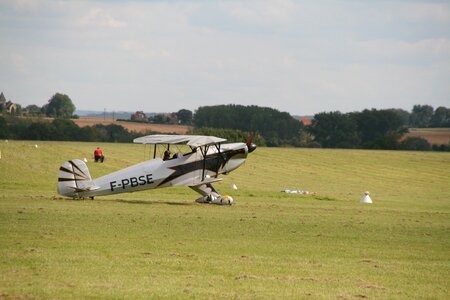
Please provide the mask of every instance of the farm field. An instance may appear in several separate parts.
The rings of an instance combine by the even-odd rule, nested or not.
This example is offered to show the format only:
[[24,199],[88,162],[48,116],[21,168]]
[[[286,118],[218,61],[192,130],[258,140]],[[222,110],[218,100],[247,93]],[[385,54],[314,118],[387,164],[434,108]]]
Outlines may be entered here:
[[189,131],[189,126],[178,125],[164,124],[156,124],[142,123],[121,121],[117,121],[110,118],[105,119],[97,117],[81,117],[78,119],[72,119],[76,124],[81,127],[89,126],[93,126],[97,124],[108,125],[113,124],[120,125],[130,131],[142,132],[146,132],[151,131],[165,133],[185,134]]
[[[102,197],[91,200],[74,200],[61,198],[56,192],[58,169],[65,160],[86,157],[91,174],[94,178],[141,161],[146,157],[143,146],[134,144],[100,144],[106,155],[105,164],[93,163],[91,156],[98,143],[16,141],[0,142],[0,299],[31,298],[107,298],[146,299],[150,298],[277,299],[311,298],[316,299],[358,299],[363,298],[404,299],[419,298],[448,299],[450,283],[450,153],[280,148],[259,148],[249,156],[245,165],[226,176],[214,186],[223,194],[231,194],[237,203],[232,206],[203,205],[193,202],[198,196],[192,189],[181,187]],[[286,188],[318,192],[316,196],[279,193]],[[374,204],[360,204],[359,199],[366,190],[370,191]],[[231,184],[237,184],[238,190],[231,190]]]
[[439,145],[444,144],[446,145],[450,143],[450,128],[410,128],[408,133],[407,133],[405,137],[421,137],[425,139],[431,144],[435,144]]

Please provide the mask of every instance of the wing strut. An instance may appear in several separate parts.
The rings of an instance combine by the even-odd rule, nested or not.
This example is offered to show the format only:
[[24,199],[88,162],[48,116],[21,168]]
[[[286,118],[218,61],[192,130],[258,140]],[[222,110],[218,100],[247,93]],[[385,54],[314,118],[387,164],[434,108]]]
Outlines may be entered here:
[[[202,177],[202,181],[206,180],[205,179],[206,161],[207,157],[207,153],[209,149],[210,145],[204,145],[204,147],[200,147],[201,153],[203,157]],[[222,155],[221,150],[221,143],[216,143],[218,144],[214,144],[217,150],[219,155]],[[218,172],[217,171],[216,177],[218,176]],[[218,163],[220,163],[219,161]]]
[[204,181],[205,177],[206,161],[206,157],[209,147],[209,145],[205,145],[204,148],[202,146],[200,149],[203,156],[203,160],[202,177],[202,181]]

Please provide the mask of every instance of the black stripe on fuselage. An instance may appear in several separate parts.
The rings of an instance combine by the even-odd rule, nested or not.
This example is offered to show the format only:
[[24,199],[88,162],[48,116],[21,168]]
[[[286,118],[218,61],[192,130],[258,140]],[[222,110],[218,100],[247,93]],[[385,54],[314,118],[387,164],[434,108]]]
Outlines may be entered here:
[[231,150],[223,152],[207,155],[205,159],[200,160],[181,165],[170,167],[174,172],[157,185],[160,186],[173,180],[185,174],[195,171],[199,170],[203,170],[204,165],[206,170],[217,173],[221,167],[222,167],[234,156],[240,154],[245,154],[245,149],[243,148],[238,150]]

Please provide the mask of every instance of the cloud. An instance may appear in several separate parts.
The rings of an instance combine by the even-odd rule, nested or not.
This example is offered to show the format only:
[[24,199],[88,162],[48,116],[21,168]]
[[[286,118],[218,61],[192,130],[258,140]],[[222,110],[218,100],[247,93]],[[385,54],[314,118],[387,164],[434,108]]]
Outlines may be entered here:
[[121,28],[126,26],[126,23],[118,20],[113,17],[104,10],[99,8],[94,8],[89,10],[87,14],[80,18],[79,24],[83,26],[94,26],[110,28]]

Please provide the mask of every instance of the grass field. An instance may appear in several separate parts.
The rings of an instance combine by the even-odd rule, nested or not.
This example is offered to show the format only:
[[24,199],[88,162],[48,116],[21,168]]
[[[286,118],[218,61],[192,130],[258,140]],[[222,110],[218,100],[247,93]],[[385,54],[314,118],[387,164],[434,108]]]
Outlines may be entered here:
[[[59,165],[68,159],[88,157],[91,176],[96,177],[141,161],[144,156],[142,145],[122,144],[102,144],[107,160],[102,164],[93,163],[90,156],[97,143],[0,141],[0,298],[10,299],[25,298],[170,298],[283,299],[287,298],[350,299],[371,298],[394,299],[428,298],[448,299],[450,282],[450,153],[276,148],[259,148],[250,155],[245,165],[224,178],[216,187],[221,193],[234,195],[236,204],[230,207],[198,204],[193,201],[198,195],[188,188],[179,187],[97,198],[93,200],[73,200],[60,198],[55,192]],[[285,188],[317,191],[317,196],[279,193]],[[371,192],[374,204],[360,204],[359,199],[366,189]],[[233,183],[238,186],[237,192],[230,189]]]

